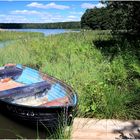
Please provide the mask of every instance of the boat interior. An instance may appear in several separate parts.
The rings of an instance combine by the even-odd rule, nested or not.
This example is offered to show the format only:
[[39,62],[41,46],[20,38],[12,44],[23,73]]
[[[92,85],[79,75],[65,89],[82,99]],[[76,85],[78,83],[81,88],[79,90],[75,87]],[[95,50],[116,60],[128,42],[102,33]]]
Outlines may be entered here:
[[72,96],[66,88],[67,87],[62,86],[61,83],[57,82],[49,82],[52,80],[45,80],[43,79],[41,74],[36,70],[27,67],[23,67],[22,65],[18,65],[14,66],[6,67],[1,67],[0,70],[0,99],[16,104],[30,106],[43,106],[47,107],[54,106],[65,106],[73,103],[73,98]]

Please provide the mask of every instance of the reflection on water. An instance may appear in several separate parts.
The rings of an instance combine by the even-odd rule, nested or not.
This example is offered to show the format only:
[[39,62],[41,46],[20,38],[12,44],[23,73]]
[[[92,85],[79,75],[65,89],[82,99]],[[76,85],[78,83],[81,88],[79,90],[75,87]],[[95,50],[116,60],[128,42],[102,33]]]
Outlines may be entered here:
[[[60,29],[5,29],[3,30],[10,31],[25,32],[39,32],[44,34],[45,36],[57,34],[69,32],[79,32],[79,30],[74,30]],[[10,44],[10,43],[14,43],[16,41],[12,40],[7,40],[5,41],[0,41],[0,48],[4,47]]]
[[50,35],[63,33],[68,32],[76,32],[76,31],[64,29],[4,29],[10,31],[24,32],[38,32],[42,33],[46,36]]
[[13,43],[13,39],[11,42],[11,40],[7,40],[5,41],[0,41],[0,48],[5,47],[10,44]]
[[[25,125],[27,124],[24,125],[14,121],[14,120],[11,119],[7,117],[2,115],[1,113],[0,116],[0,139],[8,139],[15,138],[13,139],[22,138],[28,138],[37,139],[38,135],[39,135],[40,138],[47,138],[47,134],[48,135],[46,130],[41,130],[37,131],[37,126],[36,128],[34,127],[35,128],[31,127]],[[37,134],[38,131],[39,134]]]

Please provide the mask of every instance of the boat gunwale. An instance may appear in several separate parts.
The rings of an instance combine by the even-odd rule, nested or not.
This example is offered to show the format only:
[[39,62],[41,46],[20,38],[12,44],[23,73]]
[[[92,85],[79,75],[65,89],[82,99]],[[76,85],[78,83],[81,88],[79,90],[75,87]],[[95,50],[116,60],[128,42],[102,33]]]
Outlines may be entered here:
[[[55,109],[69,107],[76,107],[78,103],[78,96],[76,91],[75,93],[75,91],[71,86],[67,84],[63,81],[53,76],[47,74],[41,73],[43,72],[38,71],[40,75],[44,78],[48,78],[45,80],[43,81],[45,81],[49,80],[53,82],[57,82],[63,86],[67,91],[68,89],[69,94],[70,92],[71,94],[72,95],[74,99],[74,103],[72,104],[68,104],[67,106],[67,104],[63,106],[35,106],[23,105],[15,103],[9,102],[5,100],[0,99],[0,101],[4,102],[10,105],[13,105],[18,107],[22,107],[36,109]],[[22,65],[22,68],[26,68],[27,67]]]

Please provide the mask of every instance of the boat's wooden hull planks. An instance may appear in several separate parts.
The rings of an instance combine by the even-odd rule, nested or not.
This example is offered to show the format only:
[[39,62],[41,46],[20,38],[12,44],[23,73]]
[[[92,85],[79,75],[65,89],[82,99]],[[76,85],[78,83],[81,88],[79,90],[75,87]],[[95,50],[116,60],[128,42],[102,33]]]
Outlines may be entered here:
[[24,86],[24,84],[19,83],[12,80],[5,82],[1,82],[0,80],[0,91],[8,90],[14,88]]
[[69,105],[70,102],[68,97],[64,96],[66,97],[56,99],[45,103],[40,106],[47,106],[45,107],[54,106],[65,106]]
[[17,100],[15,99],[27,97],[29,96],[38,95],[36,94],[46,91],[44,90],[48,90],[52,87],[51,86],[47,81],[44,81],[42,82],[35,83],[31,85],[21,86],[23,87],[17,87],[15,88],[2,91],[0,91],[0,98],[2,99],[7,98],[11,98]]
[[23,68],[23,72],[22,73],[16,80],[17,82],[27,84],[31,84],[39,82],[44,81],[41,75],[38,71],[27,67],[23,67],[22,65],[17,65],[18,68]]

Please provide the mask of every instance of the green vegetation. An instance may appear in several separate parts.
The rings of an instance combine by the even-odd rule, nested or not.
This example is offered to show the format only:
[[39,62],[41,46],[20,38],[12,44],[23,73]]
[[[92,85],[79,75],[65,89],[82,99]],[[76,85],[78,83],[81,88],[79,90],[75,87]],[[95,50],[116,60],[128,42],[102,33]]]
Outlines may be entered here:
[[[14,43],[9,44],[5,47],[0,49],[0,65],[3,65],[7,63],[20,63],[32,67],[56,77],[66,82],[74,88],[78,94],[79,98],[79,108],[76,115],[84,117],[109,118],[118,119],[140,119],[140,46],[139,32],[140,28],[140,21],[139,10],[140,2],[121,2],[106,1],[106,7],[102,8],[87,9],[81,19],[81,27],[85,29],[92,29],[95,31],[86,31],[66,33],[55,35],[51,35],[46,37],[40,33],[30,33],[8,32],[0,31],[0,41],[14,40]],[[33,24],[0,24],[1,28],[69,28],[75,29],[80,28],[80,22],[67,22],[67,23]],[[70,128],[66,133],[64,129],[59,128],[54,135],[50,135],[54,138],[70,138]]]
[[103,30],[107,29],[111,29],[110,26],[110,10],[109,10],[106,8],[95,8],[93,9],[87,9],[81,18],[81,28],[88,29],[94,29],[92,30],[96,29]]
[[66,22],[50,23],[0,23],[0,28],[2,28],[7,29],[5,28],[12,29],[28,29],[28,28],[32,29],[30,28],[35,29],[80,29],[80,22],[72,21],[74,22]]
[[122,33],[122,30],[126,32],[136,34],[136,33],[139,34],[140,30],[140,11],[139,6],[140,8],[140,3],[138,0],[137,2],[133,1],[105,1],[106,7],[102,8],[87,9],[83,15],[81,19],[81,27],[87,29],[105,29],[112,30],[116,35],[116,31],[121,31]]
[[135,34],[139,34],[140,28],[140,23],[139,19],[140,17],[139,12],[140,14],[140,9],[138,7],[140,6],[140,2],[138,0],[137,2],[131,1],[120,1],[116,2],[108,1],[110,2],[105,2],[107,3],[107,7],[106,7],[110,12],[111,21],[110,22],[111,28],[113,31],[117,31],[122,29],[127,31],[128,33]]
[[[139,108],[140,103],[139,98],[140,100],[140,95],[139,91],[140,81],[139,79],[140,75],[140,62],[139,64],[140,56],[140,48],[139,29],[140,31],[139,10],[140,2],[126,2],[118,1],[120,2],[109,1],[105,1],[106,7],[102,8],[87,9],[83,15],[81,19],[81,27],[85,29],[109,29],[111,34],[105,37],[105,35],[100,35],[98,39],[93,41],[94,47],[96,47],[101,53],[104,61],[102,65],[102,70],[99,69],[101,76],[100,75],[101,81],[92,82],[85,87],[86,91],[82,97],[87,99],[83,104],[83,110],[87,110],[87,114],[99,117],[128,119],[133,118],[140,118],[140,106]],[[93,94],[88,95],[88,99],[86,94],[91,91],[95,91],[91,93]]]
[[[80,116],[103,118],[132,119],[140,118],[140,79],[139,81],[140,73],[140,65],[138,55],[137,56],[138,51],[134,51],[132,43],[124,40],[119,42],[113,39],[109,31],[82,31],[80,32],[67,33],[56,35],[52,35],[45,37],[41,35],[36,35],[39,37],[27,37],[25,32],[25,36],[20,39],[4,48],[0,48],[0,65],[4,65],[6,63],[19,63],[23,64],[39,69],[43,72],[54,76],[66,82],[72,86],[77,92],[79,96],[79,110],[77,115]],[[10,38],[12,39],[20,38],[17,34],[21,34],[19,33],[11,32]],[[5,40],[7,40],[6,35],[10,32],[3,32],[3,37],[5,33]],[[137,42],[138,46],[140,44]]]
[[0,41],[4,41],[9,40],[7,41],[12,40],[22,39],[20,40],[24,39],[22,40],[26,39],[24,40],[29,39],[36,37],[34,38],[42,37],[45,35],[43,33],[39,33],[31,32],[33,33],[29,32],[15,32],[11,31],[13,32],[7,31],[9,32],[5,31],[0,31]]

